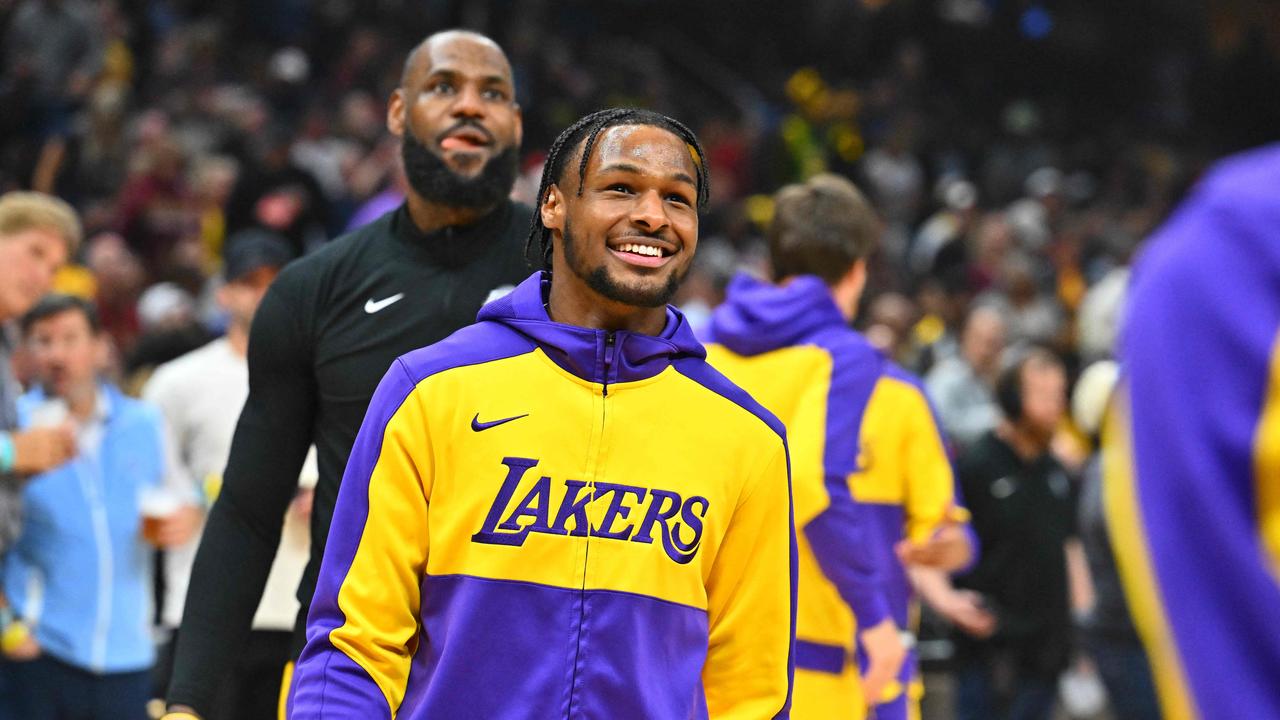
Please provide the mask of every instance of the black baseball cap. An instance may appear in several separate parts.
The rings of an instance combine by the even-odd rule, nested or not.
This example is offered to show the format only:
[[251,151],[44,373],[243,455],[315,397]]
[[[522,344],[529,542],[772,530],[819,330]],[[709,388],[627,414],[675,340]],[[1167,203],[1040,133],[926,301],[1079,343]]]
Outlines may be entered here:
[[227,239],[224,255],[224,273],[226,282],[233,282],[261,268],[267,267],[282,268],[293,259],[293,253],[282,237],[273,232],[256,228],[239,231]]

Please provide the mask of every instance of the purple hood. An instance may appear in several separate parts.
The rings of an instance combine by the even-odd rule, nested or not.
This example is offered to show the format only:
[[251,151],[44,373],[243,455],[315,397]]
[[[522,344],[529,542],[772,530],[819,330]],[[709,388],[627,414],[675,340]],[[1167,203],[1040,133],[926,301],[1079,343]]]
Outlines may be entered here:
[[726,301],[714,311],[706,333],[708,341],[719,343],[736,354],[749,356],[803,343],[817,332],[834,326],[847,327],[846,321],[835,304],[825,283],[817,276],[798,276],[784,286],[774,285],[740,273],[728,284]]
[[666,309],[666,324],[661,334],[654,336],[625,331],[608,332],[554,322],[549,318],[544,302],[550,281],[549,275],[537,271],[507,295],[487,304],[478,312],[477,321],[500,323],[540,347],[559,366],[576,376],[592,382],[609,383],[634,381],[657,375],[674,361],[683,358],[705,358],[705,350],[696,338],[683,314],[671,306]]

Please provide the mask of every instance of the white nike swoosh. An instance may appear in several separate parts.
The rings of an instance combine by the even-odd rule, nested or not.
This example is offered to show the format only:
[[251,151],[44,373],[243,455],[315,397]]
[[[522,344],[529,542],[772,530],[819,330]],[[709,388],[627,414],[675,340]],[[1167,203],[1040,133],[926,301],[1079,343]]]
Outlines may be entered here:
[[404,293],[397,294],[381,300],[368,299],[364,307],[365,312],[369,314],[374,314],[404,298]]

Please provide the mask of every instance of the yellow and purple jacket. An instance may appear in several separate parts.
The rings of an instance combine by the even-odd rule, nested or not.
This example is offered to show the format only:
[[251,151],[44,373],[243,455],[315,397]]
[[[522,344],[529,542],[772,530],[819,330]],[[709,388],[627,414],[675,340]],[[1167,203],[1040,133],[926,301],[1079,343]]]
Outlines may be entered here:
[[1280,235],[1280,143],[1223,160],[1209,171],[1143,249],[1133,272],[1119,349],[1124,376],[1103,434],[1104,497],[1110,534],[1129,605],[1148,651],[1164,717],[1174,719],[1280,718]]
[[[717,309],[705,334],[709,361],[783,420],[789,436],[799,553],[800,582],[797,613],[795,717],[861,717],[862,700],[856,661],[856,631],[892,617],[899,627],[909,627],[912,591],[904,569],[894,554],[894,545],[905,536],[922,541],[944,521],[967,521],[968,515],[959,505],[954,478],[936,420],[918,380],[892,363],[847,325],[824,283],[817,277],[801,276],[780,287],[741,274],[730,283],[726,302]],[[915,663],[912,657],[882,702],[895,702],[905,711],[906,692],[915,679]],[[893,708],[878,711],[892,716]]]
[[669,308],[661,336],[593,330],[551,322],[544,307],[546,277],[536,273],[509,295],[482,308],[477,323],[394,362],[375,393],[346,468],[290,699],[292,718],[668,719],[715,718],[751,720],[788,717],[794,632],[795,544],[784,428],[772,415],[705,363],[705,352],[678,311]]

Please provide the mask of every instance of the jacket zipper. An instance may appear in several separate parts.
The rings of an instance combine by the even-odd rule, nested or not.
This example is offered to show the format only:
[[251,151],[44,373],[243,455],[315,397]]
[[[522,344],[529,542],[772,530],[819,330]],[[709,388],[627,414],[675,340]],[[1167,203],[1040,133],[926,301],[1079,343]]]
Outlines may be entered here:
[[[586,586],[592,530],[589,525],[583,560],[583,583],[580,589],[578,617],[578,626],[576,636],[577,646],[575,652],[573,673],[571,678],[570,695],[566,718],[574,718],[574,703],[577,694],[579,669],[582,664],[582,649],[583,637],[586,632]],[[606,331],[603,363],[601,405],[599,419],[599,428],[593,461],[594,465],[592,476],[592,505],[595,500],[595,483],[598,478],[606,418],[606,402],[608,395],[609,375],[615,360],[616,346],[616,331]],[[589,513],[587,523],[591,522]]]

